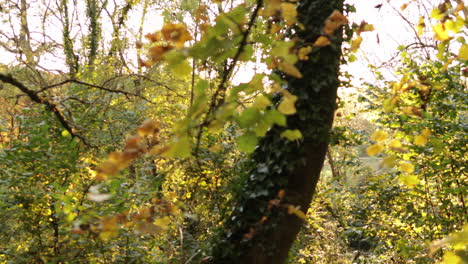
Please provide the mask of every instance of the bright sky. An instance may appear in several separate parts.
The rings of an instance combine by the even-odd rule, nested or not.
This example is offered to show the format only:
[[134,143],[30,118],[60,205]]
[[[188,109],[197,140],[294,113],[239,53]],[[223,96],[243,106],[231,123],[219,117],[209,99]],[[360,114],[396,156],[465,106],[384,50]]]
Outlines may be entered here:
[[[397,14],[389,5],[390,4],[398,10],[402,4],[409,2],[409,0],[391,0],[388,4],[386,0],[354,0],[357,12],[350,17],[351,21],[358,24],[363,20],[375,26],[376,31],[363,33],[364,40],[357,54],[358,61],[343,67],[356,77],[354,84],[359,86],[359,79],[372,80],[372,74],[366,66],[370,63],[378,65],[389,60],[396,52],[398,46],[409,42],[414,38],[414,34],[407,24]],[[34,2],[28,10],[29,14],[29,24],[33,39],[43,40],[44,36],[42,32],[46,33],[49,37],[58,43],[62,43],[61,26],[59,19],[53,15],[48,14],[45,29],[41,28],[43,17],[46,11],[40,8],[34,8]],[[235,77],[234,83],[248,82],[255,73],[254,69],[260,72],[266,71],[266,66],[258,63],[249,63],[240,68]],[[135,9],[128,15],[133,18],[128,20],[126,27],[130,29],[124,33],[131,41],[136,40],[137,33],[141,19],[142,5]],[[153,32],[162,26],[163,19],[158,10],[148,10],[143,29],[143,33]],[[65,70],[63,53],[58,52],[58,57],[48,56],[42,56],[40,65],[51,70]],[[79,18],[72,28],[72,36],[76,39],[82,38],[80,29],[86,34],[86,25],[85,18]],[[415,5],[410,4],[404,14],[407,19],[414,23],[419,19]],[[101,16],[103,28],[103,36],[110,36],[112,31],[111,23],[108,14]],[[0,47],[0,62],[6,64],[16,61],[15,56]],[[84,1],[79,1],[78,9],[71,13],[75,17],[85,13]],[[8,32],[9,24],[2,21],[2,30]],[[137,54],[128,54],[129,59],[135,63]],[[113,1],[109,1],[108,10],[113,11]],[[18,34],[18,20],[14,26],[15,34]],[[383,3],[382,8],[375,8],[375,6]],[[391,72],[385,73],[391,78]]]

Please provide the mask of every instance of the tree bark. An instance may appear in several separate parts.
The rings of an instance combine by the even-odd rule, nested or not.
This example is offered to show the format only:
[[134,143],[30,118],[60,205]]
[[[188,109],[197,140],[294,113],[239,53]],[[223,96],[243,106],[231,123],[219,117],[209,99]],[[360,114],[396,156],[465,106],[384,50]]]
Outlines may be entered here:
[[[301,227],[303,220],[294,214],[288,214],[288,207],[299,207],[304,213],[308,210],[325,159],[330,131],[336,106],[336,95],[339,84],[338,76],[341,53],[342,31],[338,30],[331,40],[333,44],[320,48],[314,48],[307,61],[300,62],[296,65],[303,74],[304,78],[298,79],[285,77],[288,83],[288,89],[299,98],[296,103],[297,113],[288,118],[288,129],[299,129],[303,135],[302,142],[292,142],[280,137],[285,128],[273,127],[261,141],[251,158],[252,162],[251,169],[240,184],[239,191],[234,198],[235,203],[225,222],[221,233],[213,242],[211,263],[222,264],[226,263],[259,264],[281,264],[286,262],[291,247]],[[302,0],[297,8],[299,21],[305,26],[305,30],[298,30],[295,36],[305,43],[313,43],[321,35],[325,20],[334,10],[342,10],[344,0]]]

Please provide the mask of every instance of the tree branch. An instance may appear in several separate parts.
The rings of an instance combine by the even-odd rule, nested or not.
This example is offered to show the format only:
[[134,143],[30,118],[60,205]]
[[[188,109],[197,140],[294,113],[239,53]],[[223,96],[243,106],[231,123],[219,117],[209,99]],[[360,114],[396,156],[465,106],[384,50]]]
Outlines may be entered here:
[[70,134],[73,138],[75,137],[79,139],[86,145],[90,147],[95,147],[88,143],[86,139],[82,136],[73,131],[73,129],[65,117],[60,111],[56,105],[50,101],[44,98],[38,96],[36,91],[32,90],[27,87],[21,82],[12,76],[12,75],[0,73],[0,81],[10,84],[16,87],[29,97],[33,101],[39,104],[46,106],[46,109],[54,114],[60,123]]

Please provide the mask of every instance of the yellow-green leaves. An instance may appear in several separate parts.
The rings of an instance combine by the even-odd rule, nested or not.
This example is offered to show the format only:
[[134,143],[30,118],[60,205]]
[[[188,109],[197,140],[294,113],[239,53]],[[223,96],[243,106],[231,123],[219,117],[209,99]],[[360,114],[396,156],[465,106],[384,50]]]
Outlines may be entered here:
[[458,58],[464,60],[468,60],[468,44],[464,44],[460,47],[459,52]]
[[380,130],[376,130],[371,137],[372,140],[378,142],[368,147],[366,151],[368,156],[374,156],[378,154],[384,150],[385,148],[383,144],[379,142],[381,142],[387,139],[388,135],[388,133],[384,131]]
[[290,26],[296,23],[297,21],[296,17],[297,17],[296,3],[283,3],[285,2],[281,3],[281,14],[285,21],[288,26]]
[[399,164],[400,169],[401,171],[409,174],[414,172],[415,168],[413,164],[407,161],[401,161]]
[[286,126],[286,119],[285,115],[284,115],[277,110],[275,109],[271,109],[265,113],[265,119],[268,123],[273,124],[275,124],[281,126]]
[[294,66],[294,64],[283,62],[279,62],[278,65],[278,69],[288,74],[289,75],[299,79],[303,77],[302,73]]
[[443,256],[442,264],[460,264],[467,263],[463,260],[468,244],[468,224],[465,224],[461,231],[456,232],[452,233],[448,236],[442,239],[438,240],[432,242],[429,251],[429,256],[431,257],[441,248],[445,246],[450,246],[451,250],[446,251]]
[[248,128],[252,126],[257,122],[260,117],[261,119],[261,115],[258,109],[256,108],[250,107],[252,108],[248,108],[241,113],[237,119],[238,123],[241,128]]
[[192,147],[190,146],[192,145],[188,137],[184,136],[185,137],[174,137],[168,146],[168,149],[162,153],[162,156],[170,158],[186,158],[190,156],[191,154]]
[[262,94],[260,94],[260,95],[256,97],[254,103],[253,102],[253,107],[257,108],[259,110],[263,110],[267,107],[271,105],[271,102],[269,98]]
[[296,113],[295,102],[297,101],[298,97],[294,95],[285,90],[282,91],[283,97],[283,98],[278,107],[278,111],[286,115],[292,115]]
[[449,36],[448,32],[445,28],[445,27],[443,23],[439,23],[433,26],[433,30],[435,34],[435,39],[438,40],[442,41],[450,39],[449,38]]
[[418,177],[415,175],[410,174],[410,175],[405,174],[401,174],[398,179],[399,179],[400,183],[408,187],[408,188],[412,188],[420,182]]
[[427,128],[425,128],[419,135],[415,136],[414,140],[414,144],[419,146],[423,146],[427,143],[428,139],[431,134],[430,130]]
[[356,52],[359,48],[361,44],[363,39],[361,38],[363,37],[359,36],[358,37],[352,40],[351,45],[351,49],[350,47],[351,52]]
[[289,129],[281,133],[280,136],[288,139],[292,141],[301,139],[302,137],[302,133],[297,129],[293,130],[289,130]]
[[250,153],[254,151],[257,144],[258,144],[258,140],[256,134],[252,133],[249,132],[237,138],[236,142],[239,149],[241,151],[248,153]]

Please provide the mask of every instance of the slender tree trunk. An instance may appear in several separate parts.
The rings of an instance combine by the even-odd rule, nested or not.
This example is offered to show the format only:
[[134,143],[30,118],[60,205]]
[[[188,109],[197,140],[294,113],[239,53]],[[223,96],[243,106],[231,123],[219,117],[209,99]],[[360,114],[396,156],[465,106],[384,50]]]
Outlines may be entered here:
[[75,54],[73,42],[70,31],[70,21],[68,7],[68,0],[62,0],[60,4],[60,12],[62,13],[63,19],[62,37],[64,45],[64,53],[66,57],[66,62],[69,68],[70,77],[75,78],[78,71],[79,66],[78,61],[78,56]]
[[101,38],[101,32],[100,25],[99,21],[100,11],[97,0],[87,0],[87,14],[90,20],[89,29],[89,46],[88,65],[90,70],[92,71],[97,57],[100,38]]
[[20,21],[21,25],[19,37],[19,43],[21,51],[25,56],[26,60],[27,63],[32,66],[36,66],[36,62],[34,57],[34,53],[31,46],[30,39],[30,35],[28,22],[27,18],[28,16],[27,11],[28,5],[26,0],[21,0],[20,5]]
[[[303,220],[294,214],[289,214],[288,209],[298,208],[303,212],[307,212],[326,156],[330,131],[336,106],[336,95],[339,82],[338,77],[341,52],[341,33],[339,29],[332,39],[332,44],[322,48],[314,48],[309,60],[300,62],[296,65],[304,75],[303,79],[287,78],[289,90],[299,97],[296,106],[298,113],[288,118],[288,129],[299,129],[305,138],[300,142],[292,142],[279,137],[284,128],[274,127],[261,142],[252,156],[252,168],[246,176],[235,199],[235,203],[225,222],[221,235],[214,241],[211,263],[221,264],[225,263],[260,264],[285,264],[290,249],[301,227]],[[335,9],[342,10],[343,0],[301,0],[298,7],[299,20],[306,28],[300,31],[295,35],[305,43],[313,43],[320,35],[326,19]]]

